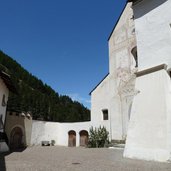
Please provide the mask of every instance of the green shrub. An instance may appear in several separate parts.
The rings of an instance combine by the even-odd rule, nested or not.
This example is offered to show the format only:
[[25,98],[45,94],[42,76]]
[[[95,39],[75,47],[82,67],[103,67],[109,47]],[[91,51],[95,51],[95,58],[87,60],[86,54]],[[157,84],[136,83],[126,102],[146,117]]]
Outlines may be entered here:
[[100,126],[99,128],[95,128],[91,127],[89,131],[89,138],[88,147],[93,148],[101,148],[107,146],[105,145],[109,143],[109,133],[104,126],[102,127]]

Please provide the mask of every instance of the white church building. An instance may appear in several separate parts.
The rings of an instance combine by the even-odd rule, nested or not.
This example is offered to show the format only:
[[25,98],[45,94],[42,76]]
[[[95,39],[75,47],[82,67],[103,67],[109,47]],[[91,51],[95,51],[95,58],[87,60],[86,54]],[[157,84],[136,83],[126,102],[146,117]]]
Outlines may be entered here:
[[91,126],[95,127],[104,126],[108,129],[110,140],[118,142],[125,142],[124,157],[166,162],[171,160],[171,73],[171,0],[129,0],[125,6],[119,18],[108,39],[109,49],[109,72],[106,76],[91,92],[91,121],[79,123],[56,123],[40,121],[32,121],[31,145],[37,145],[46,140],[48,141],[55,140],[56,145],[73,146],[77,146],[84,145],[87,140],[88,133]]
[[[109,73],[91,93],[92,103],[91,115],[93,124],[94,125],[98,126],[98,124],[105,125],[109,132],[111,140],[126,140],[126,144],[124,152],[125,157],[149,160],[164,161],[169,161],[171,158],[171,79],[171,21],[171,0],[131,0],[126,5],[122,13],[109,38]],[[105,115],[109,115],[106,120]]]

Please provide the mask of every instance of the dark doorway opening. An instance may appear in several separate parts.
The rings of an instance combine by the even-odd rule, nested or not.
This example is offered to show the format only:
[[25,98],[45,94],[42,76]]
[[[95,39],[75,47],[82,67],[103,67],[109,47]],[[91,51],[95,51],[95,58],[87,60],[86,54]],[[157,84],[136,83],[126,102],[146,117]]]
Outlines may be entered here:
[[75,147],[76,145],[76,132],[72,130],[68,132],[68,146],[71,147]]

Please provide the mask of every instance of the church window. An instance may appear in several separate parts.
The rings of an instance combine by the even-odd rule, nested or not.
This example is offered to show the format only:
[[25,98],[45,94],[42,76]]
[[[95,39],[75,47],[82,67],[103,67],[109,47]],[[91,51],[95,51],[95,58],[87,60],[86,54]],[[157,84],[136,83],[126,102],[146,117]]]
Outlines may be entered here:
[[109,110],[105,109],[103,111],[102,109],[103,116],[103,120],[108,120],[108,111]]
[[138,67],[138,58],[137,51],[137,47],[134,47],[131,51],[132,54],[134,58],[135,62],[135,67]]

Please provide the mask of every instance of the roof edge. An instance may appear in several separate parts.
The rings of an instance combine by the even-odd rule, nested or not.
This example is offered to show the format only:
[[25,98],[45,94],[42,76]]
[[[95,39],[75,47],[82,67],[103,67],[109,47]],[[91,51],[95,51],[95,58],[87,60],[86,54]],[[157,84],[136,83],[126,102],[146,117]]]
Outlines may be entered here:
[[119,15],[118,19],[115,24],[107,40],[108,40],[108,42],[111,37],[120,19],[126,7],[128,2],[126,2],[126,3],[122,10],[120,15]]
[[102,83],[109,74],[110,73],[106,74],[104,78],[95,86],[89,94],[90,96],[92,92]]

